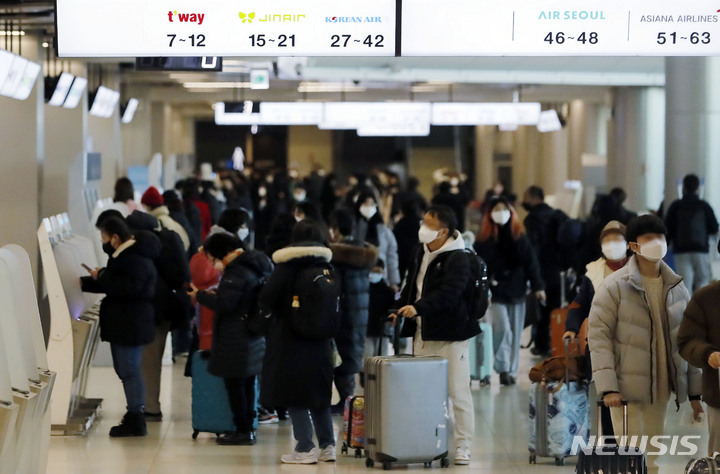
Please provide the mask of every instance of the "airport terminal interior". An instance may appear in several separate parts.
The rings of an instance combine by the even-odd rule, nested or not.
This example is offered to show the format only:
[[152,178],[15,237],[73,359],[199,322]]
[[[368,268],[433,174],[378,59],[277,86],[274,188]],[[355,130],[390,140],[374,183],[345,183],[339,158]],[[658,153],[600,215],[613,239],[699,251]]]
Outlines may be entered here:
[[[700,0],[682,6],[670,1],[555,2],[549,11],[528,0],[512,0],[502,7],[463,0],[265,1],[229,2],[106,0],[0,0],[0,474],[318,472],[443,469],[483,473],[570,474],[581,461],[573,443],[591,447],[598,429],[595,383],[590,370],[531,381],[530,370],[552,356],[563,361],[567,310],[592,276],[591,262],[601,259],[606,277],[615,271],[605,245],[608,234],[624,243],[639,226],[670,242],[655,261],[634,246],[620,251],[620,266],[652,261],[685,278],[689,295],[720,278],[717,220],[692,219],[672,205],[690,194],[720,212],[720,38],[718,5]],[[234,259],[257,258],[271,266],[256,288],[248,282],[231,313],[250,325],[279,269],[287,268],[288,248],[310,227],[321,232],[310,255],[333,255],[327,284],[338,290],[337,318],[335,336],[301,338],[280,310],[267,312],[271,328],[256,332],[248,326],[221,351],[220,317]],[[689,400],[675,406],[673,393],[667,405],[664,456],[647,456],[648,473],[720,472],[689,467],[690,460],[708,456],[710,409],[696,420]],[[432,305],[419,296],[446,292],[445,281],[416,278],[447,270],[431,263],[450,247],[468,250],[465,290],[436,303],[449,335],[462,313],[473,334],[429,340]],[[667,344],[651,346],[656,328],[633,341],[649,351],[667,350],[665,368],[687,363],[677,353],[677,329],[683,314],[652,300],[645,316],[650,327],[660,304]],[[147,260],[152,279],[123,294],[121,280],[101,285],[125,258]],[[300,449],[298,411],[317,428],[331,418],[335,446]],[[164,249],[182,244],[182,271],[163,273],[159,257],[139,257],[149,240]],[[443,357],[416,360],[440,365],[448,377],[400,375],[413,353]],[[217,369],[224,349],[250,367],[253,354],[260,354],[256,381],[241,367]],[[677,233],[701,240],[698,267],[688,264]],[[371,262],[342,266],[341,245],[373,254]],[[323,404],[277,407],[262,400],[305,400],[330,399],[332,419]],[[138,331],[149,322],[151,336],[122,343],[112,331]],[[520,297],[502,297],[503,279],[516,270]],[[139,370],[142,356],[141,397],[118,374]],[[538,205],[562,217],[538,231]],[[487,263],[488,278],[472,280],[476,251]],[[420,321],[415,337],[400,337],[400,321]],[[484,294],[497,297],[483,314],[470,314]],[[297,316],[298,296],[274,304]],[[587,300],[591,340],[600,317]],[[573,365],[584,359],[585,346],[568,349]],[[360,279],[360,289],[347,290],[347,274]],[[223,410],[216,423],[203,423],[202,416]],[[382,450],[419,451],[406,458]],[[615,361],[628,356],[618,344]],[[282,365],[288,347],[298,351]],[[440,423],[430,420],[440,405]]]

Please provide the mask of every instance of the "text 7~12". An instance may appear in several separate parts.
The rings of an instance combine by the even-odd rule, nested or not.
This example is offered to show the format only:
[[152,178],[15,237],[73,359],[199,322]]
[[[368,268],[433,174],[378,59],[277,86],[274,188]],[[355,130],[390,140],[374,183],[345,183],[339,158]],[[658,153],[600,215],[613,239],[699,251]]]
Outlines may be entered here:
[[185,37],[179,37],[175,34],[168,34],[167,36],[169,39],[169,47],[173,47],[182,43],[182,45],[188,45],[192,47],[205,47],[206,38],[204,34],[192,35]]

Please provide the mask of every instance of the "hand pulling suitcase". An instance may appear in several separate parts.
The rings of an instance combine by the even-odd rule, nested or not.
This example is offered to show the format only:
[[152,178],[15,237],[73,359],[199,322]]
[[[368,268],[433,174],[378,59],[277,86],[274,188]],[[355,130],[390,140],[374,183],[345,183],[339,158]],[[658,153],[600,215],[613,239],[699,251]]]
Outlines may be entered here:
[[482,388],[490,385],[490,379],[492,374],[493,358],[492,326],[489,323],[480,321],[480,328],[483,332],[470,341],[469,357],[470,357],[471,380],[479,380]]
[[345,402],[344,420],[343,443],[340,453],[347,455],[350,449],[355,449],[355,458],[361,458],[363,449],[365,449],[365,396],[349,396]]
[[[193,354],[192,369],[192,413],[193,439],[197,439],[200,432],[214,433],[218,436],[235,431],[233,417],[223,379],[210,374],[207,370],[209,351],[198,351]],[[256,379],[256,395],[255,405],[257,414],[258,398],[259,392]],[[257,415],[253,424],[254,429],[257,429]]]
[[390,470],[394,464],[424,463],[429,468],[435,460],[440,460],[443,468],[449,467],[448,450],[448,429],[449,419],[448,396],[448,363],[446,359],[433,356],[420,357],[406,356],[370,357],[366,362],[365,371],[367,379],[366,388],[366,467],[373,467],[376,462],[382,463],[384,470]]
[[[645,455],[639,448],[614,445],[602,445],[584,447],[580,453],[576,469],[576,474],[647,474],[647,469]],[[619,442],[628,438],[628,408],[627,401],[623,400],[623,436]],[[598,419],[601,415],[601,410],[604,405],[603,399],[597,401]],[[598,433],[597,442],[600,443],[602,439],[602,423],[598,423]]]
[[[530,401],[529,408],[529,449],[530,453],[529,462],[535,465],[537,457],[554,457],[557,465],[564,465],[564,459],[571,455],[574,437],[581,436],[587,442],[589,431],[589,418],[587,385],[583,382],[569,381],[569,374],[566,366],[565,380],[557,382],[545,382],[535,383],[531,386],[529,394]],[[568,350],[568,341],[565,342],[566,354]]]

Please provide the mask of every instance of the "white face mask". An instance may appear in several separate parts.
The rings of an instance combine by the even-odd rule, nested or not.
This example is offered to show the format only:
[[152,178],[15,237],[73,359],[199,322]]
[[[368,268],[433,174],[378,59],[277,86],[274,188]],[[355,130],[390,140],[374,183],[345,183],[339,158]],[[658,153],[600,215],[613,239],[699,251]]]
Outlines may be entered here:
[[303,202],[306,198],[306,193],[304,192],[299,192],[294,194],[294,198],[296,202]]
[[439,232],[428,228],[424,223],[420,228],[418,232],[418,237],[420,242],[424,244],[428,244],[437,239]]
[[382,281],[383,277],[383,273],[379,273],[371,272],[369,275],[370,283],[375,284],[379,283]]
[[261,198],[266,196],[267,195],[267,191],[266,188],[259,188],[258,191],[258,196],[261,197]]
[[213,265],[213,266],[217,271],[221,273],[224,271],[224,267],[221,261],[216,261]]
[[508,210],[500,210],[498,211],[493,211],[491,215],[493,221],[498,225],[502,226],[506,224],[510,221],[511,217],[511,212]]
[[667,252],[667,244],[665,240],[661,239],[655,239],[655,240],[648,242],[644,244],[640,245],[640,255],[646,259],[655,262],[662,260],[666,256]]
[[304,218],[300,216],[296,215],[294,215],[294,218],[296,222],[301,222]]
[[627,243],[623,240],[621,241],[613,241],[602,244],[602,250],[603,254],[607,260],[612,261],[617,261],[621,260],[626,257],[627,253]]
[[238,230],[237,234],[240,239],[240,240],[244,240],[248,237],[250,232],[248,228],[246,227],[242,227]]
[[368,220],[372,218],[377,212],[377,206],[373,205],[362,205],[359,210],[362,216],[363,215]]

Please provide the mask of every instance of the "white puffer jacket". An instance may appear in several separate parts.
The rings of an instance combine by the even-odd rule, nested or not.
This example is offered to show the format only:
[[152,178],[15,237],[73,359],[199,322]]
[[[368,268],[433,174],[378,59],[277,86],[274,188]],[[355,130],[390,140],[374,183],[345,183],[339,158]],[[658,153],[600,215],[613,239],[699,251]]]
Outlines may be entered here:
[[[632,402],[653,403],[657,398],[658,391],[654,375],[657,358],[650,309],[636,257],[632,257],[626,266],[608,277],[596,292],[589,317],[589,345],[592,349],[591,354],[594,380],[599,394],[613,391],[621,393],[624,399]],[[676,406],[683,402],[691,395],[701,395],[701,372],[680,357],[677,342],[677,335],[684,311],[690,297],[681,277],[676,274],[663,261],[661,269],[665,299],[662,315],[666,345],[671,355],[668,359],[668,378],[676,395]]]

